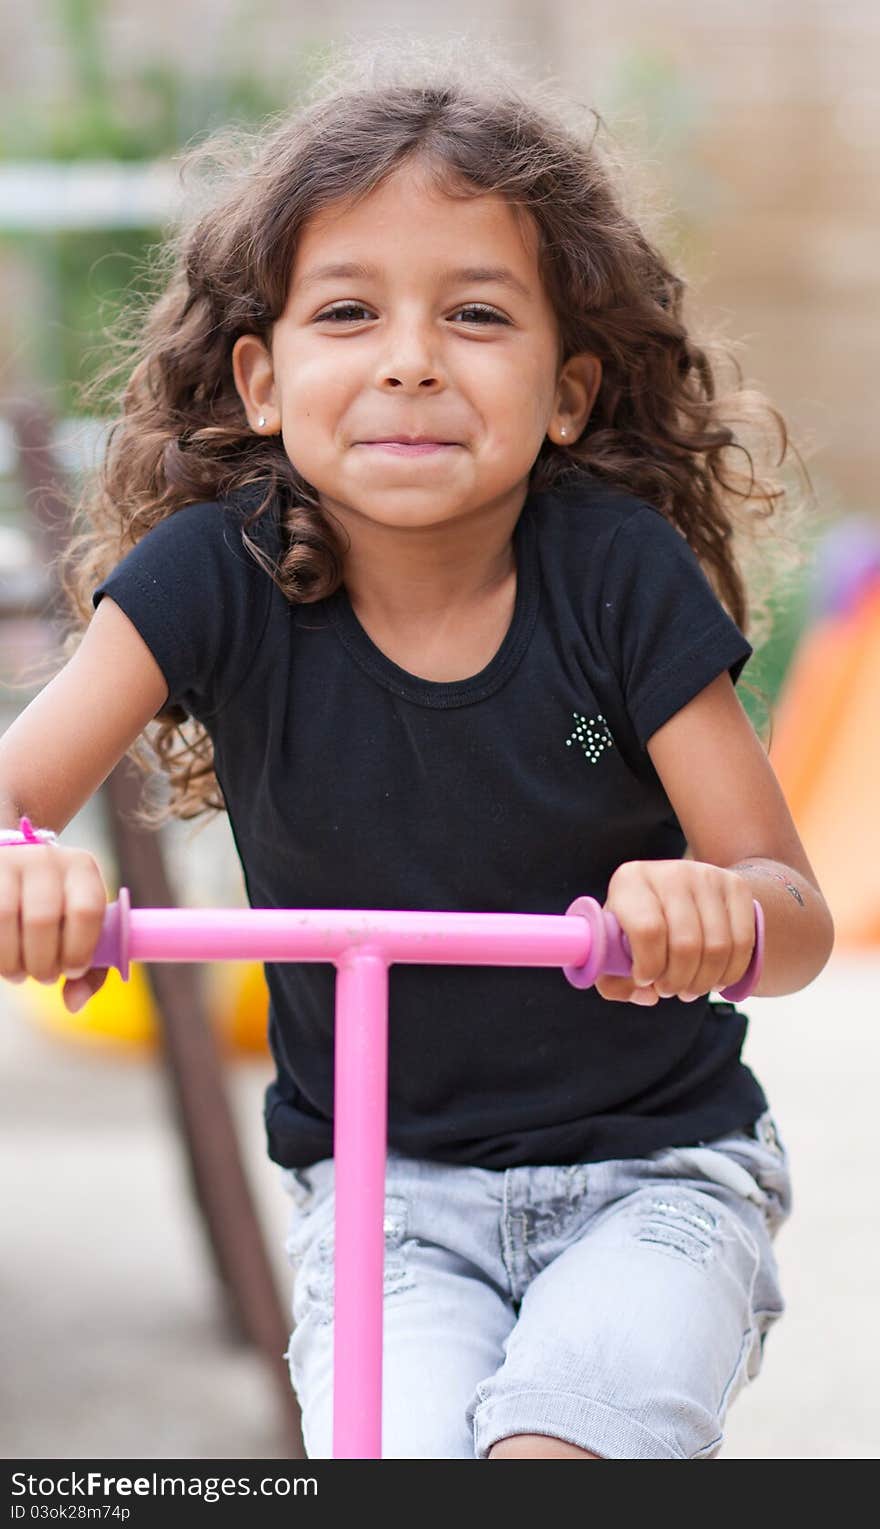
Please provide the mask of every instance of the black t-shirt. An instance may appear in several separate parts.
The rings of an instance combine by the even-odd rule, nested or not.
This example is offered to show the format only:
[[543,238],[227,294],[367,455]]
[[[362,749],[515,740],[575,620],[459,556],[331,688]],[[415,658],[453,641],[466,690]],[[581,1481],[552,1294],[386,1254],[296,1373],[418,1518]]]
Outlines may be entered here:
[[[685,837],[644,746],[653,732],[727,668],[735,681],[753,649],[718,600],[686,539],[652,507],[585,474],[561,489],[529,493],[514,531],[518,589],[512,623],[498,651],[480,674],[449,684],[414,677],[383,655],[358,622],[343,584],[329,599],[291,605],[240,541],[244,495],[186,506],[149,531],[92,595],[113,597],[141,633],[167,678],[169,697],[207,728],[252,907],[430,909],[562,914],[579,894],[605,900],[610,875],[625,860],[682,857]],[[700,1142],[749,1123],[767,1107],[761,1087],[740,1059],[747,1018],[721,999],[665,1000],[647,1009],[570,986],[561,969],[401,965],[390,968],[389,1145],[408,1155],[494,1168],[639,1156],[664,1147]],[[268,1151],[278,1164],[303,1167],[332,1153],[334,966],[330,963],[274,963],[264,966],[270,994],[269,1038],[278,1073],[265,1095]],[[273,557],[282,549],[274,508],[250,529],[251,537]]]

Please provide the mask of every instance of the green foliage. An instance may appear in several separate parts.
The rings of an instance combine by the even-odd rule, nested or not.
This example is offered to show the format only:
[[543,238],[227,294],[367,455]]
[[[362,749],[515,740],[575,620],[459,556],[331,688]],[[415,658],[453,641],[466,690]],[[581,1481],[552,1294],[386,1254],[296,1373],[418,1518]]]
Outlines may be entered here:
[[89,159],[147,160],[172,154],[194,137],[200,137],[225,121],[255,122],[283,106],[302,80],[313,50],[307,47],[286,71],[283,88],[241,61],[242,47],[236,28],[246,29],[245,20],[234,22],[228,45],[236,60],[214,76],[188,73],[160,56],[148,57],[126,73],[114,73],[106,52],[108,0],[55,0],[60,50],[69,68],[69,89],[60,89],[49,99],[13,95],[0,113],[0,152],[5,158],[67,161]]
[[[168,59],[147,57],[130,71],[113,73],[105,49],[107,0],[54,0],[60,46],[69,70],[69,86],[47,100],[11,95],[0,106],[0,153],[6,160],[146,162],[173,155],[225,123],[256,124],[293,101],[309,67],[313,50],[306,47],[286,70],[283,87],[239,61],[209,77],[187,74]],[[61,415],[78,412],[80,387],[93,379],[107,360],[106,338],[113,331],[160,229],[127,227],[2,234],[3,254],[42,274],[41,308],[27,319],[27,360],[54,410]],[[229,50],[241,53],[241,36],[229,35]]]
[[766,705],[742,687],[738,687],[738,695],[757,732],[762,735],[766,732],[767,705],[775,706],[787,671],[801,636],[812,619],[810,605],[811,569],[801,570],[786,596],[769,601],[774,623],[769,638],[755,653],[744,671],[743,680],[763,692],[767,699]]

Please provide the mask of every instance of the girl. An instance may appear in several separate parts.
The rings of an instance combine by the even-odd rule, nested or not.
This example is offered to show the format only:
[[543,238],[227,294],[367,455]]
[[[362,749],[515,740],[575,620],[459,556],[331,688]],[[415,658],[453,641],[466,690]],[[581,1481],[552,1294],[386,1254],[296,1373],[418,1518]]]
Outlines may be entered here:
[[[403,57],[398,68],[329,75],[299,112],[272,122],[170,243],[171,265],[144,319],[100,472],[83,492],[89,525],[74,541],[64,579],[80,622],[65,666],[9,729],[0,746],[0,802],[9,828],[24,814],[57,834],[146,729],[171,788],[165,816],[227,810],[252,905],[560,912],[585,893],[613,910],[633,946],[633,974],[578,991],[557,970],[399,966],[392,974],[386,1227],[384,1453],[393,1458],[712,1458],[731,1398],[759,1369],[765,1333],[783,1310],[771,1240],[791,1207],[787,1159],[759,1083],[740,1059],[747,1017],[708,996],[740,978],[753,953],[755,897],[766,913],[764,997],[804,988],[827,962],[833,924],[765,753],[733,689],[752,650],[734,536],[778,510],[779,486],[731,463],[742,444],[728,420],[768,417],[755,394],[716,398],[716,371],[682,317],[684,285],[628,210],[613,159],[534,86]],[[290,1194],[294,1329],[288,1355],[310,1456],[330,1455],[333,1323],[332,970],[329,964],[267,964],[275,1076],[265,1100],[268,1150]],[[107,895],[93,857],[49,840],[0,855],[0,969],[7,978],[67,976],[66,1003],[76,1009],[106,975],[89,968]]]

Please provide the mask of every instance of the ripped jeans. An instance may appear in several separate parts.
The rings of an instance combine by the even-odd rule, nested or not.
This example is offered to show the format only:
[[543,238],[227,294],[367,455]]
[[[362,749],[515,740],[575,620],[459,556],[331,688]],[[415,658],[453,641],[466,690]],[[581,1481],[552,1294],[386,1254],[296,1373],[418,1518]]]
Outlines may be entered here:
[[[792,1207],[787,1155],[769,1111],[750,1127],[699,1146],[667,1149],[645,1158],[496,1170],[436,1163],[389,1153],[386,1175],[384,1309],[383,1458],[486,1458],[495,1441],[519,1433],[551,1435],[607,1459],[706,1459],[719,1454],[726,1411],[739,1390],[759,1373],[766,1332],[784,1311],[772,1241]],[[286,1251],[294,1271],[293,1332],[286,1357],[302,1409],[305,1446],[310,1459],[332,1456],[333,1160],[326,1158],[306,1169],[280,1170],[292,1204]]]

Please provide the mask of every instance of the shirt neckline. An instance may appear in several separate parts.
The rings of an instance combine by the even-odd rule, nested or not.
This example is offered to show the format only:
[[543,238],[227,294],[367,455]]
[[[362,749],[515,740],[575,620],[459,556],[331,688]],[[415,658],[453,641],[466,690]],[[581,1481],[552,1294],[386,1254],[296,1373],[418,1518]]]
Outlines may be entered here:
[[524,654],[532,635],[537,615],[539,589],[532,496],[527,496],[514,530],[513,541],[517,579],[515,605],[510,624],[499,648],[486,666],[476,674],[460,680],[447,682],[432,681],[412,674],[395,663],[374,643],[354,612],[346,588],[343,583],[325,602],[341,642],[361,668],[386,689],[405,699],[427,707],[446,708],[470,704],[485,699],[500,688]]

